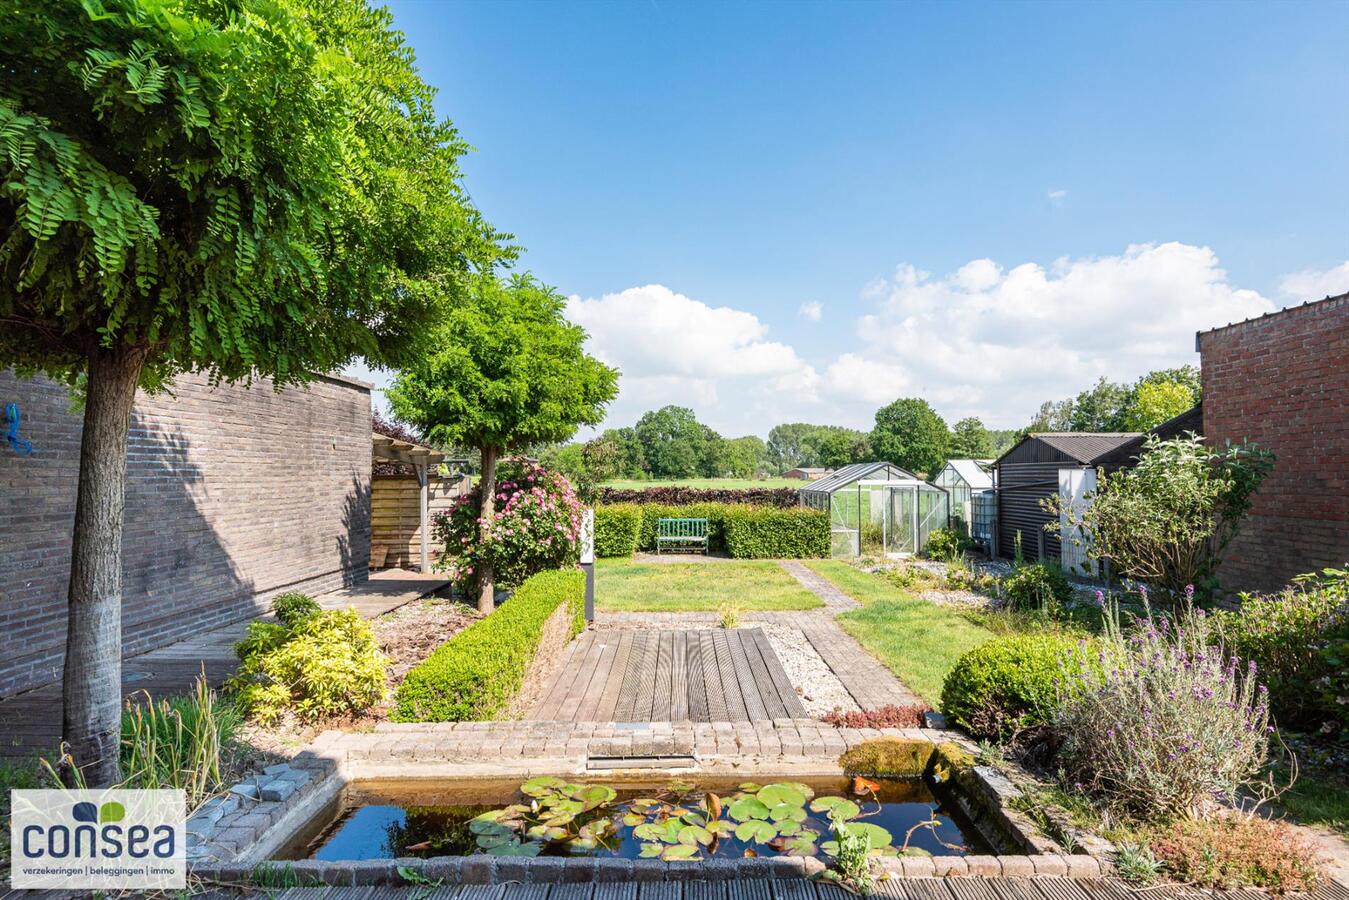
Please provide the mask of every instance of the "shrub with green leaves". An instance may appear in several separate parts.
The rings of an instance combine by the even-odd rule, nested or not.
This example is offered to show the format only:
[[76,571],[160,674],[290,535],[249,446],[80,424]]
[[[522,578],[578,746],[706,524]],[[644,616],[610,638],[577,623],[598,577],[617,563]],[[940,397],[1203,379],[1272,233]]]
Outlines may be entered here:
[[[1269,693],[1272,714],[1281,726],[1304,731],[1343,731],[1349,722],[1349,706],[1339,699],[1349,693],[1346,673],[1349,661],[1349,574],[1329,569],[1324,575],[1302,577],[1297,587],[1272,594],[1243,594],[1237,611],[1218,611],[1214,619],[1217,635],[1228,650],[1240,658],[1255,661]],[[1326,690],[1339,680],[1339,692]],[[1340,649],[1335,651],[1337,636]]]
[[632,556],[636,551],[643,520],[642,508],[635,504],[615,504],[596,507],[594,511],[595,556],[603,558]]
[[723,514],[723,531],[725,547],[731,557],[743,559],[772,558],[820,558],[829,556],[830,536],[828,515],[822,511],[804,508],[786,509],[735,505],[727,507]]
[[304,620],[321,612],[321,608],[317,602],[307,595],[300,592],[292,591],[280,594],[273,599],[273,611],[277,619],[284,625],[288,627],[294,627]]
[[[264,724],[274,722],[288,709],[307,721],[332,715],[360,712],[385,699],[388,658],[380,651],[372,626],[353,609],[330,610],[299,617],[292,624],[251,621],[246,637],[234,647],[242,665],[228,683],[239,706]],[[296,602],[291,608],[300,611],[305,605]]]
[[924,555],[934,560],[951,560],[960,557],[970,546],[969,539],[955,529],[946,527],[933,530],[929,535],[927,542],[923,550]]
[[1003,586],[1013,608],[1018,610],[1051,612],[1067,604],[1072,599],[1072,588],[1062,568],[1054,562],[1019,565],[1004,579]]
[[569,611],[572,636],[584,627],[584,575],[577,570],[542,572],[524,582],[505,604],[437,648],[426,660],[409,671],[396,693],[392,720],[438,722],[484,720],[498,716],[517,694],[538,649],[548,619],[564,603]]
[[1089,666],[1089,643],[1064,636],[1015,634],[993,639],[961,656],[945,679],[942,692],[942,712],[977,737],[992,740],[1012,740],[1020,732],[1045,724],[1053,714],[1059,691],[1058,684],[1066,664],[1070,669]]

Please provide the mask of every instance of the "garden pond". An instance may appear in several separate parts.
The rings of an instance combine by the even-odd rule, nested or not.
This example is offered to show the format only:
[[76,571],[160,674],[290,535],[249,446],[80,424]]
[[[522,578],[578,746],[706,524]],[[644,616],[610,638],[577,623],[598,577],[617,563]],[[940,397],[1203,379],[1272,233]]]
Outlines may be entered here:
[[292,859],[357,860],[490,854],[496,856],[583,856],[677,860],[785,855],[828,857],[838,851],[838,839],[867,841],[872,855],[960,855],[993,851],[948,795],[949,787],[921,779],[821,778],[783,782],[702,779],[696,782],[567,778],[544,776],[525,781],[368,781],[349,785],[343,797],[281,856]]

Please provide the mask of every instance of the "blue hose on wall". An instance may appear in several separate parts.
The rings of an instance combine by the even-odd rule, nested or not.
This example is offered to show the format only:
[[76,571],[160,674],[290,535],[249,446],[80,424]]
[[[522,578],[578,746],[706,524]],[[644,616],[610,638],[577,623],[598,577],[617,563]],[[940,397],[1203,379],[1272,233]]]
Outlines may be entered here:
[[31,441],[22,439],[19,435],[21,416],[18,404],[10,402],[6,406],[6,419],[7,425],[6,438],[15,452],[21,455],[31,455],[34,449]]

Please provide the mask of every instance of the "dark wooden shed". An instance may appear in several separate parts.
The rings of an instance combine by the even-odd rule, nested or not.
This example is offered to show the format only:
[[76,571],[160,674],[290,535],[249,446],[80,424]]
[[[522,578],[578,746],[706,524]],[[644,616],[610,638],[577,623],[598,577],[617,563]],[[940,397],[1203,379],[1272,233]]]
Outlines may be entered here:
[[1190,409],[1164,422],[1145,433],[1138,436],[1097,459],[1095,465],[1109,472],[1130,468],[1136,464],[1148,437],[1155,436],[1165,441],[1180,437],[1188,433],[1193,433],[1202,437],[1204,433],[1202,401]]
[[1060,492],[1062,470],[1094,470],[1098,460],[1141,436],[1137,433],[1032,433],[1013,446],[994,462],[993,468],[997,505],[997,554],[1008,559],[1013,558],[1019,531],[1024,558],[1061,561],[1062,551],[1059,535],[1045,531],[1043,527],[1055,518],[1041,507],[1041,501]]

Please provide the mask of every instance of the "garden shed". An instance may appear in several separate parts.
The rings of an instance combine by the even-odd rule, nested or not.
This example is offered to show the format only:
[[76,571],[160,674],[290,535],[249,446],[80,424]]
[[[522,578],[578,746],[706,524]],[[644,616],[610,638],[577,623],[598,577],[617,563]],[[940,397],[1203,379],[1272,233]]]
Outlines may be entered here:
[[933,480],[934,484],[947,490],[949,496],[951,525],[986,547],[991,543],[991,532],[994,516],[993,478],[990,470],[994,460],[988,459],[955,459],[949,460]]
[[845,466],[800,490],[801,505],[830,513],[831,555],[836,558],[854,557],[866,552],[897,556],[915,555],[923,549],[932,530],[946,525],[949,513],[948,495],[944,489],[926,482],[907,470],[886,462],[869,462]]
[[1029,434],[995,461],[993,467],[997,512],[995,555],[1010,559],[1015,557],[1018,543],[1025,558],[1057,561],[1070,570],[1080,570],[1087,562],[1081,548],[1070,542],[1061,542],[1059,533],[1045,532],[1045,526],[1057,518],[1042,507],[1042,502],[1056,494],[1080,503],[1095,486],[1096,467],[1101,460],[1120,447],[1140,437],[1138,433],[1059,432]]

